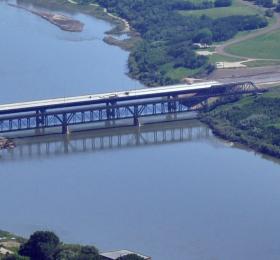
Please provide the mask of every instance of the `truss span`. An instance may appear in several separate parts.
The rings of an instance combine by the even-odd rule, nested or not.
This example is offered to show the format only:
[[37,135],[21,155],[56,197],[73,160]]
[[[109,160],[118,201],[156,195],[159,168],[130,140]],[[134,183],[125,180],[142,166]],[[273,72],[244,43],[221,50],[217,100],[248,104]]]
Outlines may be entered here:
[[139,125],[139,118],[152,117],[162,115],[182,113],[196,111],[201,109],[201,104],[211,97],[225,96],[230,95],[255,94],[264,90],[259,89],[251,82],[241,82],[226,84],[222,84],[215,82],[206,82],[204,83],[189,85],[179,85],[145,89],[125,91],[113,93],[98,94],[60,99],[45,100],[19,103],[12,104],[0,105],[0,133],[14,132],[46,129],[51,128],[58,128],[62,129],[62,133],[67,133],[70,127],[81,125],[88,125],[113,122],[117,122],[123,120],[128,120],[130,124]]

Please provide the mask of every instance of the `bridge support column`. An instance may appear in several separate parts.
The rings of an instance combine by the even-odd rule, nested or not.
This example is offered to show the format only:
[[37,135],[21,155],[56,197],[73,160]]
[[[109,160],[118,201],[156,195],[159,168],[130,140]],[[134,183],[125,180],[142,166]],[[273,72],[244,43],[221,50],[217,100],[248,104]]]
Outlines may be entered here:
[[107,120],[110,120],[111,116],[111,112],[110,105],[107,101],[106,106],[106,112]]
[[134,126],[140,126],[139,119],[139,112],[138,107],[136,104],[134,107],[133,122]]
[[108,121],[110,119],[114,119],[116,115],[116,110],[114,106],[116,105],[116,102],[114,101],[110,101],[112,102],[107,102],[106,105],[106,113]]
[[168,99],[168,112],[176,112],[177,110],[177,106],[176,101],[172,100],[173,99],[177,97],[175,96],[169,96]]
[[36,128],[40,128],[40,127],[45,125],[45,115],[44,117],[45,110],[36,110]]
[[36,128],[39,128],[40,126],[40,113],[37,109],[36,114]]
[[67,114],[65,113],[63,114],[62,127],[62,134],[68,134],[70,133],[68,125]]
[[134,127],[135,126],[140,126],[139,118],[138,117],[134,117],[133,120]]

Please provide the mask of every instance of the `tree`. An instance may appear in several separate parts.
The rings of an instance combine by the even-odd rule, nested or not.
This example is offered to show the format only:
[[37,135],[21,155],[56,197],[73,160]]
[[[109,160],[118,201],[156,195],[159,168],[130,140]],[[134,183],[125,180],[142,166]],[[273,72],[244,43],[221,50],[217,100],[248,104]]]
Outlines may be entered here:
[[274,6],[273,0],[262,0],[263,2],[263,4],[262,5],[267,8],[270,8]]
[[265,12],[265,16],[269,17],[273,17],[274,15],[274,11],[271,9],[267,9]]
[[215,7],[224,7],[231,6],[232,2],[232,0],[215,0],[215,4],[214,2]]
[[194,36],[193,41],[197,43],[201,43],[210,44],[212,43],[212,35],[213,37],[211,30],[207,28],[205,28],[200,30],[199,30],[197,34]]
[[38,231],[36,232],[30,236],[29,240],[21,246],[19,250],[19,254],[22,256],[26,256],[30,257],[31,260],[50,260],[54,259],[53,257],[60,243],[59,239],[53,232],[47,231]]
[[280,4],[279,2],[276,6],[275,10],[276,12],[280,12]]
[[93,246],[83,246],[81,249],[79,256],[78,255],[77,260],[98,260],[100,259],[98,250]]

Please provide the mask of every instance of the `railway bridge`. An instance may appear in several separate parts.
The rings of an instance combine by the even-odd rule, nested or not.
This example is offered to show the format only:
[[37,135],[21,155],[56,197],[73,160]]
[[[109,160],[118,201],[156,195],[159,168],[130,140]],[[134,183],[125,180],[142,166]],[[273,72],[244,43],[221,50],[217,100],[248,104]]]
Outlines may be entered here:
[[224,84],[212,81],[189,85],[185,84],[141,89],[90,95],[34,101],[0,105],[0,134],[36,130],[43,134],[46,129],[54,128],[58,129],[65,134],[69,132],[69,128],[77,126],[88,126],[92,128],[95,125],[103,124],[103,128],[112,127],[117,121],[124,120],[129,124],[139,125],[139,119],[141,118],[172,114],[175,115],[179,113],[198,111],[202,109],[210,98],[225,96],[232,96],[248,94],[256,94],[264,91],[255,86],[253,82],[237,82]]

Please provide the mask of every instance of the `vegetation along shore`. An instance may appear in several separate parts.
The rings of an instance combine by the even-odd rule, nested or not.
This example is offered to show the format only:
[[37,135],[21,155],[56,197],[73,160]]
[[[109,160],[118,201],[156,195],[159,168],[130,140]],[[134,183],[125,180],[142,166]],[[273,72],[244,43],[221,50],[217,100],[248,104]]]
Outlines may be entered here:
[[214,107],[207,112],[202,113],[202,121],[208,124],[212,128],[214,133],[219,136],[233,142],[237,142],[245,145],[255,150],[255,151],[275,157],[280,158],[280,113],[279,109],[280,105],[280,87],[275,87],[263,95],[249,96],[241,98],[225,104]]
[[[155,1],[141,1],[125,0],[121,1],[113,0],[78,0],[74,1],[60,0],[37,0],[35,4],[44,6],[48,4],[57,8],[67,8],[69,12],[77,10],[115,23],[117,27],[108,33],[116,34],[126,32],[134,33],[134,42],[129,42],[126,46],[130,51],[128,64],[130,76],[139,80],[148,86],[165,85],[179,82],[184,77],[209,73],[214,69],[210,59],[206,56],[198,55],[195,51],[194,43],[209,44],[225,41],[234,37],[243,31],[253,30],[267,26],[269,21],[259,10],[252,9],[246,4],[246,8],[234,0],[223,0],[196,2],[191,2],[183,0],[169,1],[165,0]],[[217,135],[232,141],[244,144],[260,152],[274,156],[280,157],[280,144],[277,140],[280,133],[278,123],[279,115],[277,109],[280,103],[279,87],[261,96],[245,97],[235,102],[219,106],[201,115],[203,121],[209,125]],[[227,10],[227,16],[215,15],[221,10]],[[112,43],[119,44],[118,40],[111,39]],[[33,2],[33,0],[20,0],[20,2]],[[212,15],[204,15],[203,11],[206,11]],[[258,3],[263,6],[269,6],[264,3]]]
[[[3,260],[64,260],[106,260],[110,259],[125,260],[141,260],[150,259],[152,258],[125,250],[116,251],[114,252],[100,253],[98,249],[94,246],[84,246],[76,244],[64,244],[55,233],[48,231],[37,231],[32,234],[28,240],[22,237],[16,236],[8,232],[0,230],[0,259]],[[116,255],[120,254],[122,256],[115,258],[108,257],[113,253]]]
[[[140,81],[147,86],[154,86],[171,84],[180,82],[185,77],[196,75],[203,75],[211,72],[215,68],[207,56],[196,54],[196,43],[207,45],[214,43],[225,41],[232,38],[240,32],[261,28],[268,25],[268,20],[264,15],[256,13],[256,14],[249,13],[240,15],[237,13],[224,17],[213,17],[205,15],[185,15],[187,11],[200,10],[217,9],[232,5],[234,0],[221,0],[197,2],[181,0],[171,1],[166,0],[154,1],[146,0],[142,1],[126,0],[121,1],[113,0],[78,0],[69,2],[65,0],[51,0],[45,1],[39,0],[35,3],[45,5],[50,4],[63,5],[70,9],[75,9],[87,13],[94,13],[97,17],[104,18],[120,25],[115,32],[127,29],[127,23],[133,37],[123,41],[111,38],[106,38],[107,42],[115,44],[123,44],[130,52],[128,63],[129,71],[130,76]],[[23,2],[32,2],[32,0],[20,0]],[[115,19],[120,16],[121,20]]]

